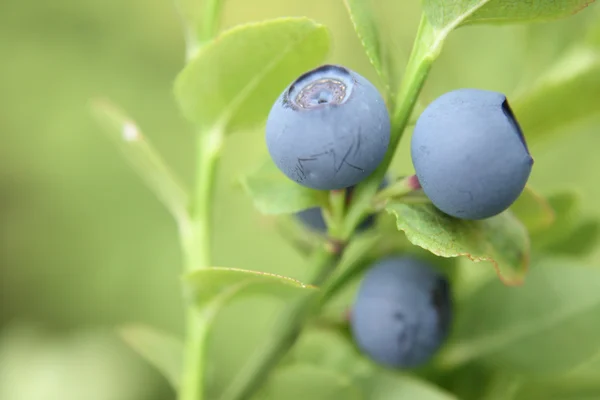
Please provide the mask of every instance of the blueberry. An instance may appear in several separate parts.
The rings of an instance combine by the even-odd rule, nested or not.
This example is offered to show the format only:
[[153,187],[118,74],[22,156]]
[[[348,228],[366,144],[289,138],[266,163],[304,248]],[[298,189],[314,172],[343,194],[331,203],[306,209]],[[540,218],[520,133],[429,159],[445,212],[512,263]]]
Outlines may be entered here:
[[474,89],[461,89],[441,95],[427,107],[417,121],[411,143],[411,155],[416,174],[424,192],[434,205],[443,212],[454,217],[473,220],[487,218],[498,214],[507,209],[519,196],[523,190],[531,172],[533,160],[529,152],[522,132],[510,108],[505,95],[496,92]]
[[266,143],[273,161],[284,174],[301,185],[318,190],[337,190],[355,185],[370,175],[384,158],[390,139],[390,118],[383,99],[375,87],[362,76],[344,67],[332,65],[325,65],[301,75],[283,92],[271,109],[266,126]]
[[427,362],[441,346],[448,335],[452,313],[452,301],[448,282],[445,277],[424,261],[408,257],[389,257],[376,262],[365,275],[359,287],[353,307],[350,320],[353,337],[359,348],[375,361],[385,366],[400,368],[417,367]]

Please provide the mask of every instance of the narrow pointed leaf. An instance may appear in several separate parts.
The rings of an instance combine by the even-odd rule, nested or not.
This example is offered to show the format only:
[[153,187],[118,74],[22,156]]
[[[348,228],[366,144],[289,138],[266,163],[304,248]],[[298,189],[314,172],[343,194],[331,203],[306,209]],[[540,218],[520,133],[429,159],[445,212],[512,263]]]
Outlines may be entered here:
[[234,295],[243,291],[248,294],[269,295],[284,299],[291,298],[297,295],[316,290],[314,286],[306,285],[294,279],[274,274],[233,268],[212,267],[197,270],[188,274],[185,279],[188,286],[191,291],[194,304],[200,309],[209,308],[217,308],[223,305],[225,301],[231,299]]
[[93,114],[103,126],[106,134],[117,146],[130,164],[146,184],[179,222],[185,222],[187,218],[188,194],[186,190],[164,161],[159,153],[143,135],[136,123],[122,111],[107,101],[96,100],[92,104],[92,110]]
[[380,29],[381,24],[377,20],[374,9],[374,0],[345,0],[344,2],[349,13],[356,32],[362,44],[371,63],[386,86],[386,90],[390,90],[389,68],[386,64],[387,60],[384,54],[386,50]]

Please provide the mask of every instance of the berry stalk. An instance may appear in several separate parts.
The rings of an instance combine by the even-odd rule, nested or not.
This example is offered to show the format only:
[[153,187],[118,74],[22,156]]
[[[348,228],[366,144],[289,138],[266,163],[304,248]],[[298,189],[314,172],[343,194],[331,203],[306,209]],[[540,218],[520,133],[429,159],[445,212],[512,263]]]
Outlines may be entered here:
[[423,86],[433,63],[440,51],[442,44],[437,33],[423,14],[408,63],[406,68],[404,77],[395,102],[396,106],[392,114],[390,145],[383,160],[375,172],[363,183],[357,185],[352,205],[348,211],[345,222],[343,238],[350,238],[361,221],[368,213],[371,207],[371,202],[392,161],[401,138],[409,121]]
[[342,229],[345,212],[346,200],[347,192],[345,188],[340,190],[334,190],[330,191],[329,201],[330,207],[323,213],[328,227],[328,236],[332,239],[337,240],[341,239],[341,229]]

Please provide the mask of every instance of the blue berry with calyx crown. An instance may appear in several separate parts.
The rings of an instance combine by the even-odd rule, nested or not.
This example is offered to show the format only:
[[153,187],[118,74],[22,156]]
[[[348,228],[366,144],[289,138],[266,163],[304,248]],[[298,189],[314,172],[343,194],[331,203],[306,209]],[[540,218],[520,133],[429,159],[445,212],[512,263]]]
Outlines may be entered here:
[[388,367],[405,368],[417,367],[429,361],[445,341],[449,332],[452,316],[452,300],[449,284],[445,276],[424,261],[410,257],[388,257],[376,262],[368,271],[361,282],[351,311],[350,324],[353,337],[358,347],[372,359],[378,363]]
[[505,96],[497,92],[475,89],[459,89],[440,96],[425,109],[416,123],[411,143],[411,155],[416,174],[425,194],[439,210],[455,218],[474,220],[492,217],[506,210],[522,193],[532,170],[533,160],[530,154],[523,134]]
[[390,118],[384,101],[377,89],[364,77],[344,67],[335,65],[324,65],[302,75],[284,90],[271,109],[266,125],[266,141],[269,153],[277,167],[289,178],[306,187],[321,190],[337,190],[354,186],[373,173],[385,156],[390,140]]

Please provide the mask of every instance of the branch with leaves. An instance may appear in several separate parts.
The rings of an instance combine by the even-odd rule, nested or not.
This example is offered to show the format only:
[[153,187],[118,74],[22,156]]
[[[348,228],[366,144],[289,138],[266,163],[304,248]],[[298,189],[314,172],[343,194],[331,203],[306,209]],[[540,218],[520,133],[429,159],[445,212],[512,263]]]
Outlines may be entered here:
[[[490,264],[505,285],[522,284],[532,257],[540,253],[560,253],[565,231],[586,236],[598,226],[561,219],[564,210],[574,208],[567,193],[547,200],[528,187],[510,209],[492,218],[476,221],[457,220],[441,212],[427,200],[414,176],[398,180],[385,189],[379,190],[405,131],[413,119],[422,87],[450,32],[467,25],[543,21],[569,16],[587,6],[590,0],[520,2],[496,0],[423,1],[423,14],[401,83],[396,58],[378,18],[376,5],[370,0],[349,0],[345,2],[355,29],[372,64],[380,78],[391,117],[391,138],[387,154],[375,172],[353,189],[351,202],[346,202],[346,190],[322,191],[300,186],[282,174],[270,159],[240,180],[260,213],[278,216],[317,207],[323,209],[327,232],[303,243],[312,271],[305,284],[290,278],[248,270],[213,266],[211,254],[211,215],[218,161],[224,145],[233,133],[260,127],[281,90],[299,75],[323,62],[329,53],[331,37],[326,27],[306,18],[283,18],[237,26],[223,32],[218,32],[222,1],[205,0],[200,8],[192,1],[182,0],[178,3],[187,43],[187,63],[175,81],[175,96],[185,117],[194,124],[198,146],[195,188],[188,192],[131,118],[106,101],[94,103],[94,110],[128,160],[177,221],[185,261],[184,296],[188,305],[186,338],[182,347],[171,337],[137,326],[123,328],[122,335],[146,360],[156,365],[177,389],[180,400],[206,399],[207,340],[211,325],[223,305],[246,293],[268,294],[287,303],[275,327],[246,366],[222,395],[221,400],[243,400],[267,394],[285,398],[298,389],[281,384],[293,374],[317,381],[329,377],[323,388],[349,388],[343,398],[363,398],[354,390],[355,378],[371,387],[384,386],[403,394],[394,398],[452,399],[453,395],[420,378],[387,372],[366,362],[347,342],[344,320],[325,336],[328,349],[344,348],[349,370],[328,369],[302,360],[303,337],[313,331],[303,329],[326,315],[329,306],[378,256],[385,237],[377,230],[359,234],[358,227],[373,211],[392,216],[395,233],[384,232],[396,242],[385,248],[427,254],[445,259],[461,257]],[[551,303],[552,284],[562,279],[561,267],[552,262],[546,273],[536,268],[527,279],[544,295],[532,300],[527,293],[486,281],[470,297],[457,324],[455,336],[433,365],[442,376],[476,360],[487,365],[499,360],[506,366],[527,372],[530,366],[510,346],[516,343],[529,355],[550,348],[543,342],[524,348],[527,336],[573,317],[572,309],[586,313],[599,303],[580,304],[566,300],[553,310],[531,305],[537,301]],[[514,104],[528,135],[536,139],[548,125],[548,119],[540,120],[535,110],[550,105],[559,121],[572,120],[584,114],[585,110],[559,109],[561,93],[573,91],[599,71],[600,50],[590,44],[574,48],[519,96]],[[600,276],[583,274],[582,268],[575,267],[563,284],[574,291],[579,284],[595,285]],[[528,311],[504,315],[499,308],[506,302],[507,307]],[[527,321],[533,316],[544,321],[534,326]],[[505,318],[484,319],[498,313]],[[573,366],[581,357],[560,367]],[[481,296],[493,290],[494,297]]]

